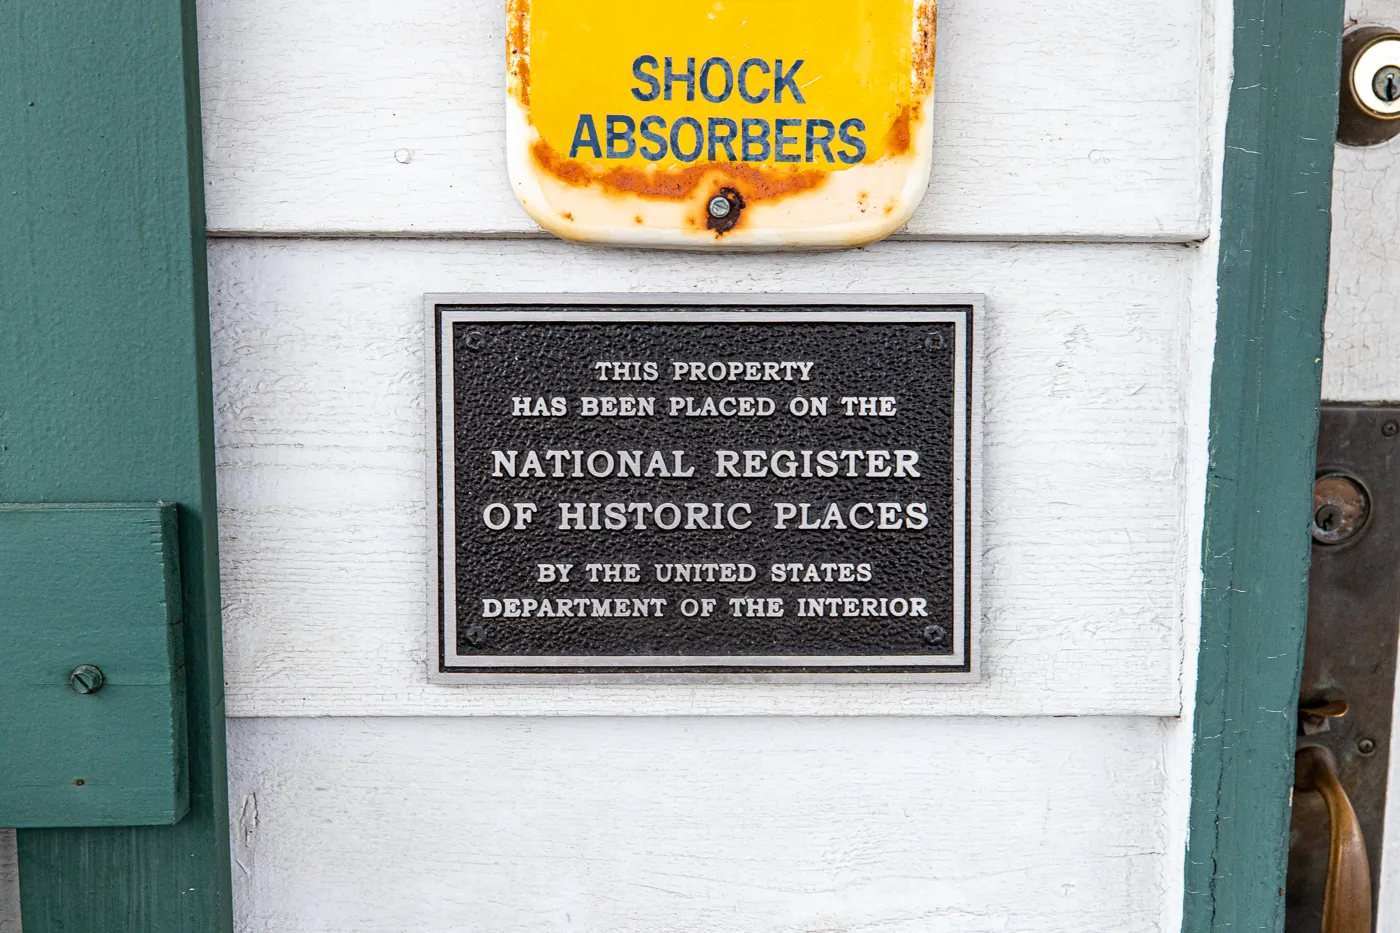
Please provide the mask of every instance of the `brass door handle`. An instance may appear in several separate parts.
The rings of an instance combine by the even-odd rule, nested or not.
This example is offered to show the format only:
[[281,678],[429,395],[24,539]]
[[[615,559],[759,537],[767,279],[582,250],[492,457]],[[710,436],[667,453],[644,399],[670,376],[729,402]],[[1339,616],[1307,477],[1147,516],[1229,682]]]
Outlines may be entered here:
[[1322,933],[1371,933],[1371,877],[1365,843],[1358,819],[1338,776],[1336,760],[1328,749],[1318,746],[1307,746],[1298,750],[1296,757],[1296,788],[1304,791],[1315,790],[1321,794],[1326,804],[1330,822],[1329,860],[1322,915]]

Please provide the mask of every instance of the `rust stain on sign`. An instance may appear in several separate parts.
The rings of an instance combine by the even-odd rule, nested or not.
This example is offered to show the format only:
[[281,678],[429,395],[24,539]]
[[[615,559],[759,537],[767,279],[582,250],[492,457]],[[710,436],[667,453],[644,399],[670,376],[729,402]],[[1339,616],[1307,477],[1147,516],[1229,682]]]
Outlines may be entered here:
[[926,95],[931,91],[935,72],[936,46],[936,27],[937,9],[936,0],[930,0],[919,5],[916,11],[917,27],[917,40],[915,44],[913,67],[915,79],[915,97],[921,97]]
[[900,109],[885,137],[887,150],[894,155],[901,155],[909,151],[913,143],[912,127],[918,120],[923,100],[931,93],[935,69],[936,49],[936,2],[930,0],[919,8],[917,35],[913,61],[914,87],[911,101]]
[[885,137],[887,151],[892,155],[902,155],[908,152],[912,145],[911,130],[911,124],[912,116],[910,106],[902,107],[892,123]]
[[747,203],[742,193],[734,187],[727,186],[720,189],[710,202],[711,206],[720,201],[724,207],[724,213],[718,213],[713,209],[709,209],[705,226],[720,236],[736,228],[741,221]]
[[826,173],[811,171],[774,171],[743,164],[706,163],[681,169],[638,169],[622,166],[601,171],[583,162],[562,157],[544,140],[536,140],[530,152],[536,165],[565,184],[573,186],[597,185],[611,193],[663,200],[684,200],[693,196],[710,179],[717,178],[728,184],[741,185],[748,198],[756,200],[781,198],[786,195],[811,190],[826,181]]
[[[921,199],[929,171],[936,22],[935,0],[674,0],[663,10],[644,18],[607,0],[507,0],[508,161],[517,195],[529,213],[548,230],[573,239],[634,245],[755,247],[860,245],[882,237],[903,224]],[[718,219],[706,210],[711,199],[728,191],[742,207]]]
[[529,29],[530,13],[530,0],[508,0],[506,9],[507,23],[507,34],[508,90],[519,102],[522,107],[528,109],[530,105]]

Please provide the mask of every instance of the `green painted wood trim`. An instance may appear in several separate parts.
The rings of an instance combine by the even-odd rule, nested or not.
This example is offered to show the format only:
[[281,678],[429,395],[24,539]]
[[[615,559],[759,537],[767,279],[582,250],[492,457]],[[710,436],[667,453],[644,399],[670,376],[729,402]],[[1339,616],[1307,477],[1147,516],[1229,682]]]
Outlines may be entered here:
[[[187,748],[177,524],[174,505],[154,503],[122,505],[0,505],[0,696],[0,825],[15,827],[71,827],[175,824],[188,810]],[[69,685],[72,673],[84,664],[101,671],[102,685],[82,695]]]
[[0,502],[169,502],[177,505],[186,668],[190,809],[175,826],[19,831],[21,902],[24,933],[215,933],[232,930],[207,293],[194,0],[142,0],[77,4],[61,0],[0,3],[0,332]]
[[1343,7],[1341,0],[1235,0],[1234,71],[1227,123],[1218,276],[1218,318],[1213,374],[1203,560],[1202,627],[1194,729],[1190,839],[1186,856],[1185,931],[1281,931],[1295,725],[1305,619],[1310,540],[1307,534],[1318,425],[1323,318],[1327,293],[1332,161],[1337,113]]

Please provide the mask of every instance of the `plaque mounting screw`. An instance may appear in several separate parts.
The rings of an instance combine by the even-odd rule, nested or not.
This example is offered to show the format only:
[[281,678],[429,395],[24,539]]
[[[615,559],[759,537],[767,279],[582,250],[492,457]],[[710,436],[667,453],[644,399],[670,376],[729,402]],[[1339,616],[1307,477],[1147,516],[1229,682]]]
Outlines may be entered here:
[[729,199],[721,195],[718,195],[711,198],[708,204],[708,213],[717,220],[728,216],[732,208]]
[[472,331],[465,335],[465,345],[469,350],[478,351],[484,346],[485,338],[483,334],[476,331]]
[[922,633],[925,642],[936,648],[946,648],[949,644],[948,634],[941,625],[929,625],[924,628]]
[[466,629],[462,633],[467,642],[473,647],[480,648],[486,644],[487,639],[485,629],[479,624],[474,624]]
[[942,349],[944,344],[942,335],[931,335],[925,338],[924,344],[927,349]]
[[1357,742],[1357,749],[1360,754],[1364,756],[1369,756],[1375,753],[1377,746],[1376,742],[1369,738],[1363,738]]
[[69,678],[69,685],[75,692],[81,695],[88,695],[97,692],[105,684],[105,677],[99,668],[90,664],[81,664],[72,671]]
[[1382,427],[1382,434],[1386,437],[1393,437],[1400,433],[1400,423],[1395,420],[1387,420]]

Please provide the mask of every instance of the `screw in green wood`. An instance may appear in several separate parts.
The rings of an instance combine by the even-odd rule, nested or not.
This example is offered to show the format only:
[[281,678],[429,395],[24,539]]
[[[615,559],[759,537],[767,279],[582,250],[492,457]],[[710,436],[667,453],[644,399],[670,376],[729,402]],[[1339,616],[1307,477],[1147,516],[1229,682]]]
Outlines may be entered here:
[[81,664],[72,671],[69,678],[69,685],[77,694],[88,695],[97,692],[105,684],[105,676],[99,668],[90,664]]

